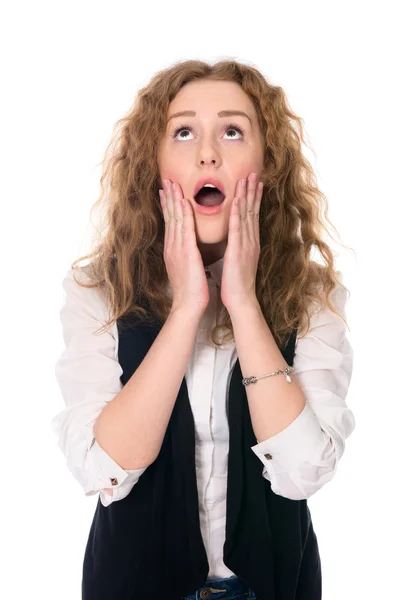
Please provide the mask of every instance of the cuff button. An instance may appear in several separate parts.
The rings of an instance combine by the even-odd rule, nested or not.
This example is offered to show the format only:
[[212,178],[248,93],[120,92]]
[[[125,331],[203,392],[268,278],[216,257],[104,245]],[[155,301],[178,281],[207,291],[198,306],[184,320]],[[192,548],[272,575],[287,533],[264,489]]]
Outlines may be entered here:
[[110,478],[111,483],[113,486],[118,485],[118,479],[116,478]]
[[264,455],[267,460],[271,460],[272,459],[272,455],[268,453]]

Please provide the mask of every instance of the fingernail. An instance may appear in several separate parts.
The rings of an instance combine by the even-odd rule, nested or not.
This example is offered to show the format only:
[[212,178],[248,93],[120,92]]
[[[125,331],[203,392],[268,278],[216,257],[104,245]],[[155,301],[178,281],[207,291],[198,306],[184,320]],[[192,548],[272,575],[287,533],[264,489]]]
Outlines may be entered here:
[[242,179],[241,183],[243,188],[246,187],[246,179]]

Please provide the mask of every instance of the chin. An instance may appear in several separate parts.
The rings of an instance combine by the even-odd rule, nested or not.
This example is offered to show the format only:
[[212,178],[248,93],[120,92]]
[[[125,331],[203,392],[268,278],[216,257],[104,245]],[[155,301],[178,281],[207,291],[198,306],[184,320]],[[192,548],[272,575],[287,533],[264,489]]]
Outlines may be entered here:
[[198,243],[205,245],[214,245],[214,246],[222,244],[226,245],[228,237],[228,233],[219,231],[210,231],[211,227],[205,231],[206,228],[200,227],[199,229],[197,226],[196,234],[196,238]]

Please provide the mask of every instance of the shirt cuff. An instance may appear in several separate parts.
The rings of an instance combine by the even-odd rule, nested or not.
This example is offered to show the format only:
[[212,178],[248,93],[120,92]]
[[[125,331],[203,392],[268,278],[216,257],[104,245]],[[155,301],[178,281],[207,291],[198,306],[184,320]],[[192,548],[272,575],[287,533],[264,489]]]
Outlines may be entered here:
[[287,473],[297,469],[301,464],[307,462],[312,464],[314,457],[321,453],[324,446],[326,446],[326,434],[321,428],[317,418],[308,404],[306,404],[303,410],[297,418],[283,430],[266,440],[259,443],[251,448],[260,459],[268,471],[273,470],[276,474],[283,473]]
[[[113,489],[118,488],[125,482],[125,487],[130,484],[132,488],[147,467],[133,470],[125,470],[108,455],[98,443],[96,439],[94,439],[88,454],[88,459],[91,463],[91,471],[99,482],[103,482],[103,488],[109,488]],[[108,496],[111,500],[112,497]]]
[[[110,495],[103,490],[99,490],[100,499],[103,506],[106,507],[115,502],[123,499],[128,496],[131,491],[142,473],[138,476],[135,470],[135,475],[132,471],[123,484],[110,488],[112,491],[112,495]],[[146,469],[140,469],[137,471],[143,471]]]

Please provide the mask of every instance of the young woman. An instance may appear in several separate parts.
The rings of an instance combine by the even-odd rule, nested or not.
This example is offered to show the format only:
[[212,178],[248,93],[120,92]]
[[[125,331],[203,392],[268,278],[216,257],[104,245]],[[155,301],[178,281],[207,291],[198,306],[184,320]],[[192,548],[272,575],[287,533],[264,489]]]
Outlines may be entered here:
[[[302,154],[303,131],[300,118],[290,110],[283,89],[269,83],[257,69],[234,61],[206,62],[189,60],[159,72],[139,94],[133,108],[118,124],[101,179],[102,194],[95,206],[104,203],[104,229],[87,265],[77,269],[75,260],[64,279],[65,302],[60,313],[66,347],[56,366],[56,375],[67,407],[51,421],[68,465],[88,496],[100,492],[83,561],[82,596],[84,600],[201,599],[319,600],[321,596],[321,563],[307,499],[332,479],[356,421],[345,401],[352,372],[352,349],[346,336],[345,305],[347,298],[340,271],[334,269],[334,254],[323,238],[326,196],[318,189],[311,165]],[[324,265],[311,260],[312,249],[319,249]]]

